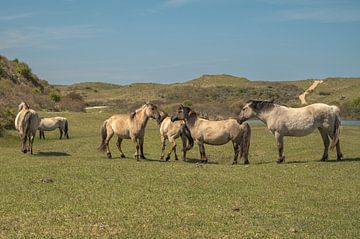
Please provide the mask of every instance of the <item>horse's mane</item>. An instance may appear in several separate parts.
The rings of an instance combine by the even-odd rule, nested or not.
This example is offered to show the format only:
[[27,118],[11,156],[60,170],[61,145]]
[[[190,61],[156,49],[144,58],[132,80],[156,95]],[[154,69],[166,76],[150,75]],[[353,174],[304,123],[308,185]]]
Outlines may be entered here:
[[137,113],[143,110],[146,106],[150,105],[154,107],[157,107],[153,104],[148,102],[146,103],[139,108],[135,110],[136,111],[130,113],[130,119],[133,119]]
[[274,108],[275,107],[275,103],[274,105],[273,100],[269,101],[261,100],[250,100],[245,103],[250,103],[250,107],[256,110],[270,110]]
[[169,114],[161,110],[158,112],[160,112],[160,116],[158,120],[157,119],[159,125],[160,124],[161,124],[163,120],[169,116]]

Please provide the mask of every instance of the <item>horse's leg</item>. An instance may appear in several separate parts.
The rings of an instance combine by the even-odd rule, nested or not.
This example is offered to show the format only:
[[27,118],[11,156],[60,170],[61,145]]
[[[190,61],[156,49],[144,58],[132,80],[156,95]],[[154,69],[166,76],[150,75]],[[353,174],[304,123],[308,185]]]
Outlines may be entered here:
[[163,160],[164,156],[164,152],[166,147],[166,141],[165,137],[161,135],[160,139],[161,137],[161,140],[162,146],[160,160]]
[[111,151],[110,153],[109,143],[114,134],[114,131],[110,128],[105,129],[107,130],[107,136],[105,140],[106,148],[106,152],[107,156],[109,159],[112,158]]
[[183,153],[182,158],[183,161],[186,161],[187,143],[187,139],[185,135],[183,134],[181,134],[181,138],[183,147],[182,149]]
[[202,157],[203,155],[202,159],[203,163],[207,163],[208,161],[207,157],[206,156],[204,144],[205,143],[201,142],[201,147],[200,151],[202,152]]
[[337,156],[337,160],[342,160],[343,156],[343,155],[340,148],[340,141],[339,139],[336,145]]
[[284,147],[283,139],[283,135],[279,134],[281,133],[275,132],[275,137],[277,144],[278,148],[278,152],[279,156],[277,163],[281,163],[285,162]]
[[171,149],[170,150],[167,155],[166,160],[166,161],[170,160],[170,156],[172,151],[174,151],[175,160],[179,160],[178,159],[176,152],[176,143],[173,137],[169,137],[169,139],[168,137],[169,141],[172,145]]
[[140,153],[140,158],[142,159],[146,159],[145,155],[144,157],[143,147],[144,141],[144,137],[143,137],[139,139]]
[[330,142],[329,137],[327,132],[328,131],[322,128],[319,128],[319,131],[322,137],[323,142],[324,146],[324,150],[323,155],[321,159],[321,161],[326,161],[328,158],[328,151]]
[[139,157],[140,145],[139,139],[135,138],[135,136],[131,138],[133,143],[135,144],[136,150],[134,156],[137,161],[139,161]]
[[39,130],[39,139],[43,138],[42,137],[42,136],[41,132],[43,131]]
[[119,136],[118,135],[118,139],[116,144],[118,149],[120,153],[120,157],[123,158],[125,158],[125,156],[121,148],[121,144],[123,139]]
[[238,163],[237,162],[237,161],[239,153],[239,145],[238,143],[233,141],[234,157],[232,165],[233,163],[233,165]]
[[30,135],[29,143],[30,145],[30,153],[33,154],[33,144],[35,137],[35,133],[34,135]]
[[60,128],[59,127],[60,137],[59,139],[62,139],[63,134],[63,130]]

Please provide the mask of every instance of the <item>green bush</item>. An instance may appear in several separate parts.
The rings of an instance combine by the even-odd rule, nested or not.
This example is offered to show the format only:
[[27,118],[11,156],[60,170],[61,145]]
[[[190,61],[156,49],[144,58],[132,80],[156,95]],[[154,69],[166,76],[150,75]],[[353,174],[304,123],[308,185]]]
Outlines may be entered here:
[[31,79],[32,77],[32,72],[31,68],[25,63],[21,62],[17,64],[16,68],[16,72],[21,75],[25,78],[27,79]]
[[16,116],[16,112],[15,109],[3,106],[0,106],[0,136],[3,136],[5,132],[6,129],[14,129],[14,121]]
[[351,106],[354,107],[360,107],[360,97],[356,97],[358,98],[353,99],[351,103]]
[[61,99],[60,93],[56,91],[54,91],[50,93],[49,96],[51,100],[55,102],[59,102]]
[[190,100],[184,100],[183,105],[186,106],[191,107],[193,104],[194,103]]

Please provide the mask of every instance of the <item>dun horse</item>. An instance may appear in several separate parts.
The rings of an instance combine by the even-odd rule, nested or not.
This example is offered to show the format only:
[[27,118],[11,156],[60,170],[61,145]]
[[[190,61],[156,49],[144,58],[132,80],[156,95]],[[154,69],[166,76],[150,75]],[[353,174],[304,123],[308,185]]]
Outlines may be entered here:
[[337,153],[337,159],[341,160],[342,156],[339,139],[341,123],[339,113],[339,108],[336,106],[331,106],[321,103],[313,104],[299,108],[292,108],[275,104],[271,101],[265,101],[249,100],[241,111],[237,120],[241,123],[251,118],[257,118],[266,124],[268,128],[274,135],[277,143],[279,155],[277,163],[283,163],[285,159],[283,137],[286,136],[295,136],[295,137],[308,135],[316,129],[318,129],[322,137],[324,145],[324,152],[321,160],[324,161],[328,159],[328,150],[330,142],[329,137],[332,139],[332,143],[331,148],[336,147]]
[[52,117],[50,118],[41,118],[40,124],[39,126],[40,140],[41,138],[45,139],[45,136],[44,131],[51,131],[56,129],[59,128],[60,135],[60,139],[62,139],[63,134],[68,139],[69,139],[68,130],[68,120],[64,117]]
[[29,152],[33,155],[33,143],[35,136],[37,130],[39,125],[39,117],[37,113],[33,110],[29,108],[28,103],[27,105],[24,101],[19,105],[18,109],[18,113],[15,119],[15,128],[18,130],[22,145],[22,152],[25,153]]
[[[190,132],[186,126],[184,121],[180,121],[172,122],[170,116],[166,113],[160,110],[160,117],[158,121],[160,128],[160,136],[162,144],[162,150],[160,159],[163,160],[164,156],[165,146],[166,148],[166,139],[168,139],[172,146],[165,159],[166,161],[170,160],[170,156],[173,150],[174,154],[175,160],[179,160],[176,152],[176,139],[180,136],[182,141],[183,147],[183,154],[182,159],[186,162],[186,152],[193,147],[194,142],[191,136]],[[189,141],[189,145],[187,147],[187,141]]]
[[238,155],[240,150],[240,156],[242,160],[243,158],[245,164],[249,163],[248,159],[248,155],[250,143],[251,131],[250,127],[247,123],[243,124],[239,124],[235,119],[230,119],[217,121],[213,121],[199,118],[196,113],[188,107],[180,105],[178,109],[177,114],[171,118],[172,121],[181,120],[185,120],[186,125],[189,129],[192,137],[199,146],[201,160],[206,163],[208,160],[205,153],[205,149],[204,144],[217,145],[221,145],[225,144],[231,140],[233,144],[234,154],[233,164],[237,164]]
[[131,139],[136,146],[135,159],[139,160],[139,157],[145,159],[143,148],[145,129],[149,118],[158,119],[159,117],[159,113],[156,105],[150,103],[146,103],[141,107],[134,112],[130,114],[120,114],[114,115],[109,118],[105,120],[101,128],[102,141],[100,146],[99,146],[98,150],[106,152],[108,158],[112,157],[109,147],[109,141],[115,133],[118,137],[117,146],[120,153],[120,157],[124,158],[125,156],[121,148],[121,144],[123,139]]

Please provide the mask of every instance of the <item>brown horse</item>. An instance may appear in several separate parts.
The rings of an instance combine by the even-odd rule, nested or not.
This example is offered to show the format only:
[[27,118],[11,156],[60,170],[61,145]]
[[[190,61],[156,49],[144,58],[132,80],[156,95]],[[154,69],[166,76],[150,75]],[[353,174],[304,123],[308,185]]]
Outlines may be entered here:
[[231,140],[233,144],[234,154],[233,164],[237,164],[238,155],[240,150],[240,156],[242,160],[243,158],[245,164],[249,164],[248,155],[250,143],[251,131],[250,127],[247,123],[243,124],[239,124],[235,119],[231,119],[215,121],[203,119],[199,118],[196,113],[188,107],[180,105],[178,109],[177,114],[170,119],[173,121],[180,120],[184,120],[191,133],[192,138],[198,143],[200,152],[201,160],[206,163],[208,160],[206,156],[205,151],[204,144],[217,145],[221,145],[225,144]]
[[[183,147],[183,155],[182,157],[183,161],[186,161],[186,152],[192,148],[194,143],[193,138],[192,140],[191,134],[184,121],[180,121],[172,122],[170,116],[166,113],[160,110],[160,117],[158,121],[160,128],[160,136],[162,144],[162,150],[160,160],[163,160],[164,156],[164,153],[166,145],[166,139],[168,139],[172,146],[165,159],[166,161],[170,160],[170,156],[173,150],[174,154],[175,160],[179,160],[176,152],[176,139],[180,136],[182,141]],[[187,147],[187,141],[189,141],[189,145]]]
[[40,120],[38,115],[34,110],[30,109],[28,104],[24,102],[23,102],[19,105],[18,109],[19,111],[15,119],[15,128],[18,130],[22,145],[22,152],[25,153],[29,152],[33,155],[33,143],[37,129],[38,129],[39,123]]
[[143,148],[145,129],[149,118],[158,119],[159,117],[159,113],[156,105],[150,103],[146,103],[141,107],[134,112],[127,114],[120,114],[114,115],[109,118],[105,120],[101,128],[102,141],[98,149],[100,151],[106,152],[108,158],[112,157],[109,147],[109,142],[112,137],[115,133],[118,137],[117,146],[120,153],[120,157],[124,158],[125,156],[121,148],[121,144],[123,139],[131,139],[136,146],[135,159],[139,160],[139,157],[145,159]]
[[305,136],[311,133],[316,129],[318,129],[322,137],[324,145],[324,151],[321,161],[324,161],[328,159],[328,150],[330,143],[329,136],[332,140],[331,148],[336,147],[337,153],[337,159],[340,160],[343,156],[340,149],[340,139],[339,141],[341,123],[340,116],[340,109],[336,106],[331,106],[320,103],[313,104],[303,107],[297,108],[293,108],[275,104],[271,101],[249,100],[241,111],[238,118],[239,124],[251,118],[256,118],[265,123],[268,128],[274,135],[277,143],[279,155],[277,163],[283,163],[285,159],[283,137],[288,136],[296,137]]

